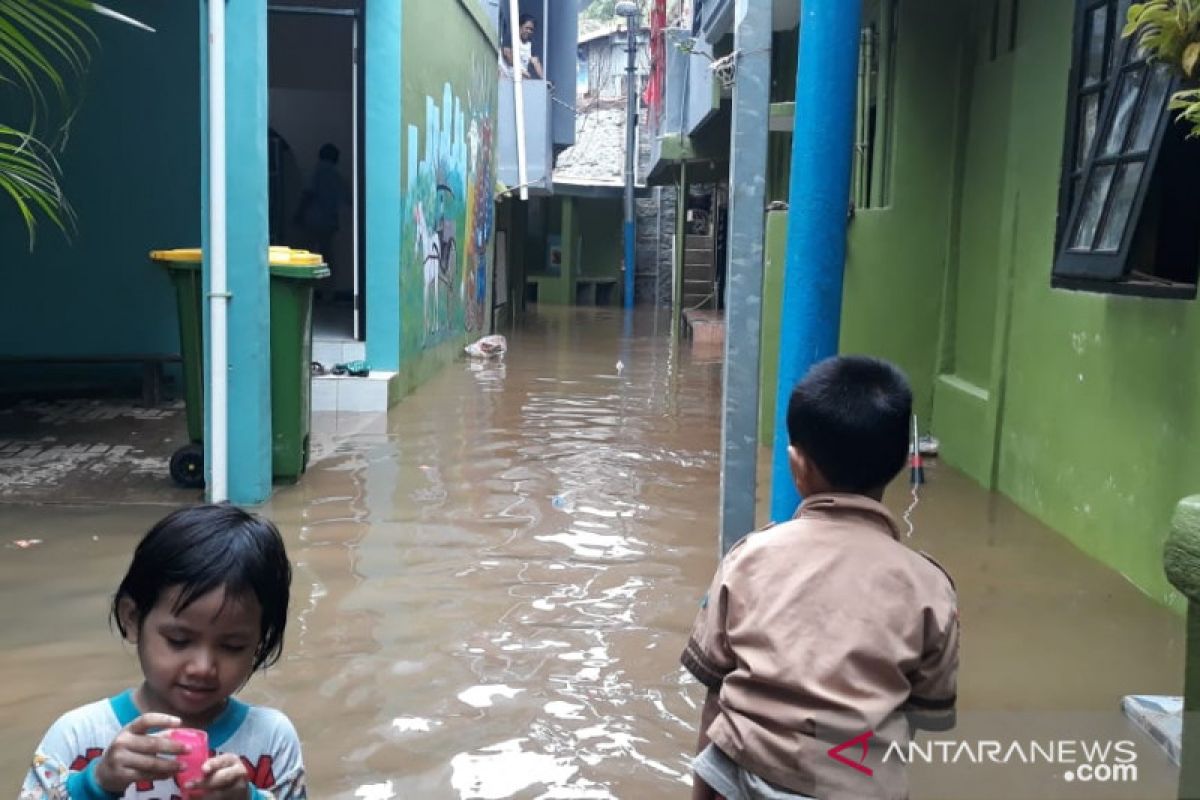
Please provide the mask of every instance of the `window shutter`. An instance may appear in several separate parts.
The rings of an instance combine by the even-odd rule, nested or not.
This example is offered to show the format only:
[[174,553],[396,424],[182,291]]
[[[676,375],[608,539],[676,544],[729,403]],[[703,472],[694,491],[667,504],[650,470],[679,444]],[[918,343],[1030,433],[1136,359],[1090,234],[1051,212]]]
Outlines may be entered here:
[[1055,276],[1109,280],[1119,279],[1127,273],[1129,254],[1137,224],[1170,118],[1168,103],[1178,81],[1166,65],[1149,63],[1133,37],[1122,42],[1120,66],[1106,89],[1095,134],[1091,139],[1081,180],[1073,197],[1069,217],[1061,237],[1054,272]]

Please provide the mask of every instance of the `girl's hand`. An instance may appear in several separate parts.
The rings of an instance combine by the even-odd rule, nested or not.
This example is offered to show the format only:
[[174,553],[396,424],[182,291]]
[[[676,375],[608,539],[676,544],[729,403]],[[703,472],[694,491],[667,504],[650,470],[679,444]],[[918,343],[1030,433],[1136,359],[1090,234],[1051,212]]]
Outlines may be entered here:
[[120,795],[132,784],[137,782],[162,780],[172,778],[182,767],[177,761],[160,757],[164,755],[177,755],[185,752],[185,747],[165,736],[150,735],[150,730],[177,728],[181,723],[180,718],[158,713],[149,713],[140,716],[122,729],[106,750],[95,768],[94,777],[101,788],[110,793]]
[[250,797],[248,773],[240,758],[233,754],[220,754],[208,760],[203,767],[204,779],[187,787],[193,796],[200,797],[204,800],[246,800]]

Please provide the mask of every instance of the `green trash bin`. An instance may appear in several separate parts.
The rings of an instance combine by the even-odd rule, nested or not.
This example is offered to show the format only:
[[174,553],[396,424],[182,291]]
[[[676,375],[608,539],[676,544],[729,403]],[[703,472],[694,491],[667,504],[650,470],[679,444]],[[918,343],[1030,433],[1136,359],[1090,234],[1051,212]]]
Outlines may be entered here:
[[[271,247],[269,256],[270,272],[270,325],[272,444],[272,475],[277,480],[294,483],[303,474],[308,461],[311,412],[311,347],[313,281],[326,277],[331,273],[318,254],[282,247]],[[204,485],[204,428],[203,381],[204,361],[202,327],[204,294],[201,273],[202,251],[193,248],[150,252],[150,258],[168,270],[176,290],[183,366],[187,428],[190,444],[179,449],[171,459],[171,477],[184,487],[198,488]]]

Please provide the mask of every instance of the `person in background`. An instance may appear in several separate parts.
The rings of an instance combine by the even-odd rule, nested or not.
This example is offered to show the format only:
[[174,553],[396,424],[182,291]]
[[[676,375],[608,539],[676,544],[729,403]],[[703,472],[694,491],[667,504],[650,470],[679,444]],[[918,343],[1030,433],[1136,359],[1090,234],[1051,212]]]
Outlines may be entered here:
[[[545,80],[544,71],[539,59],[533,55],[532,42],[536,27],[533,16],[529,14],[522,14],[519,18],[519,31],[520,41],[518,47],[518,54],[522,77],[526,79],[536,78],[540,80]],[[505,74],[510,76],[513,63],[513,49],[510,44],[502,48],[502,60],[501,64]]]
[[303,232],[304,247],[321,255],[333,270],[333,240],[339,229],[339,214],[341,207],[351,205],[351,195],[337,167],[341,152],[335,145],[327,142],[320,147],[317,164],[303,193],[294,220]]

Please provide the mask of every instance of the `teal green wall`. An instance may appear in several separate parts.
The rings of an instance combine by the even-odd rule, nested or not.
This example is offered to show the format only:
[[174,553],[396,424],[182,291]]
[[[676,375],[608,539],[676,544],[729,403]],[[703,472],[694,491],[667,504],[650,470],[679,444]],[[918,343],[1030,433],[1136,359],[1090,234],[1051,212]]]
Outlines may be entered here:
[[403,187],[400,180],[402,159],[403,121],[396,111],[401,105],[402,34],[403,10],[399,3],[367,3],[364,8],[365,92],[364,124],[365,158],[366,320],[367,358],[374,368],[394,372],[400,368],[401,256],[401,226],[392,222],[403,217]]
[[[495,34],[477,0],[448,0],[437,3],[405,3],[402,31],[401,106],[394,112],[402,115],[402,194],[400,256],[400,365],[411,381],[428,370],[425,361],[444,363],[463,341],[482,332],[488,326],[491,304],[491,248],[495,222],[495,159],[497,84]],[[437,250],[453,237],[455,245],[448,269],[434,280],[426,270],[427,262],[438,268]],[[371,225],[388,224],[377,215]]]
[[[158,30],[153,35],[97,17],[94,25],[101,40],[82,92],[84,100],[71,128],[68,146],[61,158],[65,190],[78,215],[78,232],[69,240],[47,223],[41,224],[36,248],[30,253],[25,230],[8,198],[0,196],[0,271],[5,285],[0,307],[0,353],[12,355],[179,352],[174,294],[166,274],[148,261],[149,249],[200,244],[199,16],[194,4],[150,3],[137,8],[136,15]],[[28,371],[8,375],[6,385],[25,381]]]
[[[973,47],[983,28],[966,19],[948,20],[944,2],[912,0],[901,4],[892,207],[859,213],[851,225],[841,349],[877,353],[902,363],[914,381],[922,416],[942,442],[942,458],[1002,492],[1163,603],[1180,605],[1161,573],[1161,547],[1175,501],[1200,487],[1200,458],[1191,444],[1200,432],[1200,318],[1194,301],[1157,300],[1054,290],[1050,285],[1074,7],[1072,0],[1045,0],[1034,8],[1024,3],[1015,52],[988,63]],[[977,12],[991,4],[975,0]]]
[[579,275],[591,277],[619,277],[622,254],[623,206],[620,198],[581,198],[576,200],[578,229],[581,237]]
[[[537,303],[545,305],[564,305],[572,302],[573,286],[568,268],[568,260],[574,248],[566,246],[568,242],[574,241],[576,235],[572,228],[575,216],[567,210],[567,206],[574,202],[574,198],[561,196],[532,198],[523,204],[527,215],[531,209],[542,216],[542,227],[530,226],[525,229],[525,251],[520,255],[526,266],[527,281],[537,284]],[[549,262],[551,250],[551,237],[557,237],[562,246],[563,261],[556,270],[552,269]]]

